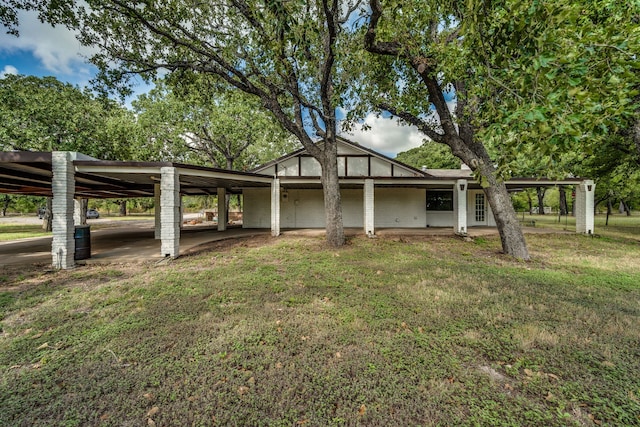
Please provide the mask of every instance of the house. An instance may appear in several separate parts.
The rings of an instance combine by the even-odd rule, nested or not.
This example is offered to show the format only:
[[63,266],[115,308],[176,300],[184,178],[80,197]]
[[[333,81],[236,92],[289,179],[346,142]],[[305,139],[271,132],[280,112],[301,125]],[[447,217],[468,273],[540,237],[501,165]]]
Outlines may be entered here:
[[[0,152],[0,193],[35,195],[51,197],[53,214],[52,265],[58,268],[72,268],[75,264],[74,227],[79,224],[80,200],[84,198],[106,198],[155,197],[155,238],[161,241],[161,256],[178,257],[180,248],[180,229],[182,222],[182,195],[218,195],[218,231],[226,231],[227,224],[224,200],[226,194],[242,194],[244,211],[243,228],[268,228],[275,237],[281,229],[310,228],[325,228],[324,210],[319,163],[302,149],[261,166],[250,172],[231,171],[171,162],[104,161],[75,152]],[[495,226],[494,218],[481,186],[475,181],[470,169],[448,170],[419,170],[354,143],[341,139],[338,148],[338,166],[343,209],[343,226],[361,229],[370,237],[380,228],[403,228],[450,227],[454,233],[466,234],[469,227]],[[509,190],[516,191],[529,187],[562,185],[575,186],[576,233],[592,234],[594,229],[594,181],[573,178],[555,181],[543,179],[518,178],[509,180],[506,185]]]
[[[428,169],[420,170],[344,139],[338,139],[338,168],[343,208],[343,225],[349,228],[362,228],[370,236],[379,228],[406,228],[451,227],[455,233],[466,233],[469,227],[495,227],[495,222],[490,206],[480,185],[475,181],[471,170],[464,166],[458,170]],[[279,206],[276,212],[272,212],[272,189],[258,188],[247,188],[243,190],[244,204],[244,228],[269,228],[275,219],[278,227],[286,229],[307,228],[324,228],[323,192],[320,182],[320,163],[303,149],[301,149],[254,169],[254,173],[271,176],[278,181],[277,189]],[[580,185],[584,180],[573,178],[555,181],[523,178],[510,180],[506,183],[509,190],[515,191],[534,186]],[[594,184],[589,181],[591,186],[589,192],[593,196]],[[591,223],[587,230],[594,230]]]

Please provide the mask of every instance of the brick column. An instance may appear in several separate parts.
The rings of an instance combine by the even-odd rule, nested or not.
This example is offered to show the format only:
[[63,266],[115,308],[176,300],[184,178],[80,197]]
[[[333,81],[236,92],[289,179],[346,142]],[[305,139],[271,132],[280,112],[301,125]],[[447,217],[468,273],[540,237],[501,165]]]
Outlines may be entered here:
[[590,235],[594,233],[594,217],[595,183],[591,180],[586,180],[576,186],[575,212],[576,222],[576,233],[586,234]]
[[54,151],[52,154],[52,191],[53,195],[52,206],[52,230],[53,234],[52,243],[52,264],[54,268],[61,269],[69,269],[75,267],[74,255],[75,251],[74,228],[74,204],[75,182],[74,169],[72,161],[72,153]]
[[161,184],[154,184],[154,239],[161,239]]
[[217,188],[218,205],[218,231],[225,231],[227,228],[227,222],[226,199],[226,188]]
[[271,185],[271,232],[272,236],[276,237],[280,235],[280,182],[278,178],[274,178]]
[[363,192],[363,201],[364,223],[364,230],[366,235],[370,237],[374,236],[375,232],[375,218],[374,214],[375,210],[374,195],[374,179],[365,179],[364,183]]
[[175,167],[161,167],[161,187],[160,202],[161,210],[160,214],[161,226],[161,256],[175,258],[179,256],[180,226],[180,192],[179,175]]
[[467,201],[468,181],[463,179],[457,180],[453,190],[453,205],[454,227],[454,233],[459,234],[467,234],[468,230],[467,223]]

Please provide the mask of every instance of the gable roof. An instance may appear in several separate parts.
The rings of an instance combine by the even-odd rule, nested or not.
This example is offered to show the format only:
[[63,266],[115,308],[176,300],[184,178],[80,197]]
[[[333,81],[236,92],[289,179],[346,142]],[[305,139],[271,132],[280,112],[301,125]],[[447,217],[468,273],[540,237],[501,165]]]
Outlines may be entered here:
[[[397,160],[391,158],[343,137],[338,136],[336,139],[339,144],[372,157],[377,158],[392,165],[405,169],[413,173],[417,177],[423,177],[427,178],[433,176],[427,172],[406,164]],[[265,173],[263,171],[275,165],[285,162],[290,159],[303,155],[309,155],[305,148],[302,148],[280,157],[250,170],[250,172],[257,173]],[[340,157],[349,155],[338,155]]]

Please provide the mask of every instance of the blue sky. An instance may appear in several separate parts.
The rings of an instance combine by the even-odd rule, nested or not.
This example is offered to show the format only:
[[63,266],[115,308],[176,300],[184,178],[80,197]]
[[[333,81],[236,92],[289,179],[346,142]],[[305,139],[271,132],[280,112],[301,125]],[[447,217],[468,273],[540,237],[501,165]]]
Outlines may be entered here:
[[[35,75],[40,77],[47,76],[54,76],[62,81],[83,87],[88,85],[97,70],[84,59],[92,54],[92,49],[80,45],[73,33],[63,27],[55,27],[39,22],[35,13],[20,12],[19,16],[20,22],[20,37],[11,36],[2,31],[0,35],[0,78],[7,74]],[[372,128],[370,130],[354,129],[351,134],[344,136],[388,156],[393,157],[398,153],[421,145],[424,136],[412,127],[398,125],[397,120],[371,114],[365,118],[364,123]],[[149,88],[142,83],[133,90],[141,94]]]

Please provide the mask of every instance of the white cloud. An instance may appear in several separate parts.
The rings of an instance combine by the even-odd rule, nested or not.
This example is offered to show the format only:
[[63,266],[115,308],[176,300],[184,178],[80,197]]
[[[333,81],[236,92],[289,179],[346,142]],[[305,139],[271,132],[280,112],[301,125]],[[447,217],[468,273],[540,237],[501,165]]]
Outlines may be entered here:
[[[401,124],[396,117],[386,118],[381,116],[377,117],[375,113],[370,113],[366,118],[363,125],[358,125],[349,132],[344,134],[345,137],[361,144],[364,146],[391,157],[395,157],[399,153],[420,146],[426,138],[416,127]],[[370,130],[364,130],[363,126],[369,126]]]
[[86,77],[91,72],[82,55],[91,56],[92,48],[83,47],[77,40],[73,32],[62,26],[53,27],[38,20],[36,12],[20,12],[19,17],[20,27],[19,25],[20,36],[16,37],[5,34],[0,35],[0,50],[9,53],[19,50],[24,51],[30,51],[41,63],[44,68],[54,74],[62,74],[70,76]]
[[6,65],[2,71],[0,71],[0,78],[3,78],[8,75],[14,75],[18,74],[18,69],[15,67],[11,65]]

